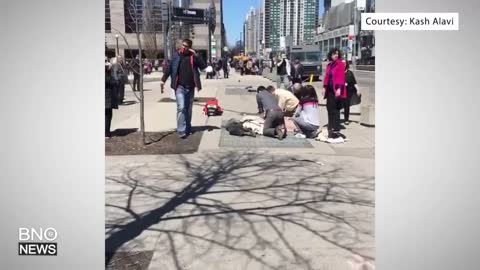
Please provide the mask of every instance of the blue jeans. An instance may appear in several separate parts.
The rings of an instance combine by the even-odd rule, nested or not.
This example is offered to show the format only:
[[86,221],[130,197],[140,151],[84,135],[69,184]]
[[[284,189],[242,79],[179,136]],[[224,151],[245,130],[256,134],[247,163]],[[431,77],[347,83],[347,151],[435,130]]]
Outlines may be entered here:
[[193,88],[189,89],[182,86],[178,86],[175,92],[176,96],[177,110],[177,133],[180,135],[185,135],[191,133],[192,108],[194,99],[194,94],[195,92]]

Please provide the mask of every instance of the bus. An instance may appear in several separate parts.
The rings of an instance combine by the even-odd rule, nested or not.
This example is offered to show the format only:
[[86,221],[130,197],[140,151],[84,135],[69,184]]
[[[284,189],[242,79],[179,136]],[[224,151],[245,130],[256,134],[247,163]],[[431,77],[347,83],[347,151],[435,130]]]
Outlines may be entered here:
[[314,75],[314,79],[316,76],[321,81],[322,69],[322,53],[318,45],[304,45],[302,46],[291,46],[289,49],[289,53],[290,57],[289,58],[292,63],[298,58],[304,68],[304,74],[303,74],[305,78]]

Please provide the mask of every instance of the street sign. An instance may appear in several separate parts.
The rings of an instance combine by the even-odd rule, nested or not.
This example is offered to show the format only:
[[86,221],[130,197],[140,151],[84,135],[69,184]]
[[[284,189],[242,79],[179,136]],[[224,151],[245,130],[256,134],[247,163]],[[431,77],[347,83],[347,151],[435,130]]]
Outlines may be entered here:
[[202,9],[189,9],[174,7],[172,11],[173,19],[175,21],[196,22],[198,22],[203,23],[205,18],[204,10]]

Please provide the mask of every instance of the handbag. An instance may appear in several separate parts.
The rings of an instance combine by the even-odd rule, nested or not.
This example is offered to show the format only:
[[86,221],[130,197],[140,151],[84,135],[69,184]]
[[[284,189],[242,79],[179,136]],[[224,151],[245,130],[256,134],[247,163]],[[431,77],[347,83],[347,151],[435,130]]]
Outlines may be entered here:
[[359,95],[355,92],[352,96],[350,102],[350,106],[359,105],[361,102],[361,94]]

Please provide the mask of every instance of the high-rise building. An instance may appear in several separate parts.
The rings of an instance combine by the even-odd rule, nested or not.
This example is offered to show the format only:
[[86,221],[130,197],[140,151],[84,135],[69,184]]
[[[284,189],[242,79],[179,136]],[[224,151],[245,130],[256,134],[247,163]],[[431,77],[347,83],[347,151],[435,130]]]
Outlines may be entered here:
[[254,9],[252,6],[250,10],[246,16],[245,23],[245,52],[248,54],[256,54],[259,49],[260,38],[259,11],[260,10]]
[[[323,16],[322,25],[318,27],[319,31],[315,38],[315,43],[319,45],[325,56],[331,48],[338,48],[342,50],[347,60],[352,61],[353,59],[360,60],[360,62],[367,63],[374,55],[375,39],[373,31],[362,31],[360,23],[361,12],[375,12],[375,0],[368,0],[360,2],[356,0],[329,0],[328,6],[325,0],[325,12]],[[358,5],[363,5],[360,10]]]
[[284,37],[288,36],[291,38],[293,45],[312,44],[315,36],[315,28],[318,23],[319,0],[264,0],[263,6],[264,16],[264,36],[261,40],[265,40],[265,47],[274,50],[279,49],[280,43],[280,37]]

